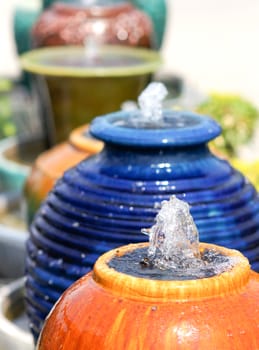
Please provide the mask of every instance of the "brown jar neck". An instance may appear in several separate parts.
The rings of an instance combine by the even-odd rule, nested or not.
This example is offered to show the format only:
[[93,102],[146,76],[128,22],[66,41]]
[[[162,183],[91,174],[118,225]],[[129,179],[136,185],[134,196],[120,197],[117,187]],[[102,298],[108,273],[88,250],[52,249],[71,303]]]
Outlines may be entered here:
[[250,266],[248,261],[240,252],[210,244],[200,244],[201,249],[216,249],[225,255],[238,258],[235,266],[230,270],[221,274],[212,277],[192,280],[171,281],[153,280],[135,277],[119,272],[108,266],[108,262],[114,257],[124,255],[125,253],[137,248],[145,247],[147,243],[135,244],[122,247],[111,251],[101,256],[97,261],[94,267],[93,277],[95,281],[104,287],[119,295],[133,299],[164,301],[173,300],[189,301],[191,300],[212,298],[218,296],[222,296],[240,291],[248,282],[250,274]]

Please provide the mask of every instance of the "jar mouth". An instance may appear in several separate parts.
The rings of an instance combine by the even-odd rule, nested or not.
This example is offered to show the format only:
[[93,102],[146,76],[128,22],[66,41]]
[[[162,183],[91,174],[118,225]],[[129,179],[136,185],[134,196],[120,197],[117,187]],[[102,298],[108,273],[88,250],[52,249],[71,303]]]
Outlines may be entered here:
[[[154,73],[161,64],[161,55],[156,51],[142,48],[113,45],[101,45],[98,50],[94,59],[88,57],[86,49],[83,47],[68,45],[67,46],[49,47],[41,48],[32,50],[25,53],[21,56],[21,64],[24,70],[36,74],[59,77],[91,78],[116,77],[123,77],[143,75]],[[97,64],[94,63],[97,59]]]
[[141,111],[136,111],[122,111],[113,113],[100,117],[95,118],[90,125],[90,132],[93,136],[106,142],[128,146],[149,147],[188,146],[205,143],[213,139],[221,133],[221,127],[210,117],[186,111],[163,110],[163,120],[157,124],[141,121]]
[[250,266],[248,260],[238,251],[211,244],[204,243],[200,243],[200,250],[211,249],[220,251],[224,255],[238,258],[233,267],[229,270],[218,275],[212,277],[188,280],[154,280],[132,276],[125,273],[119,272],[113,268],[109,267],[109,263],[114,257],[123,255],[133,250],[149,246],[148,243],[140,243],[136,244],[132,244],[115,249],[108,252],[103,255],[96,261],[93,272],[93,279],[103,287],[108,289],[115,293],[122,294],[126,297],[133,299],[150,300],[179,300],[183,301],[187,300],[204,299],[210,298],[221,295],[225,295],[237,292],[245,286],[249,280],[250,270]]

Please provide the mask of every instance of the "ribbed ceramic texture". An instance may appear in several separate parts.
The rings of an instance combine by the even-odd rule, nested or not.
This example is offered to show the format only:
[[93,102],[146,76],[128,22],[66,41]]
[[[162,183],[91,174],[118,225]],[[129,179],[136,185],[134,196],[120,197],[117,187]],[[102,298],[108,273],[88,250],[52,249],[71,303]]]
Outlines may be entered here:
[[153,225],[158,203],[174,194],[191,204],[191,212],[198,227],[201,241],[213,243],[240,250],[250,260],[253,269],[259,270],[259,203],[258,196],[253,186],[247,182],[243,175],[232,168],[229,163],[211,154],[206,143],[220,134],[220,128],[212,119],[185,112],[165,112],[166,126],[161,128],[135,128],[128,125],[129,115],[123,111],[103,117],[96,118],[90,128],[92,134],[106,143],[102,152],[89,158],[67,172],[57,183],[41,207],[30,228],[30,237],[27,243],[27,276],[26,289],[27,311],[31,321],[31,329],[36,339],[45,317],[62,292],[77,279],[90,270],[99,255],[115,247],[128,243],[145,241],[146,237],[140,233],[141,228],[147,228]]

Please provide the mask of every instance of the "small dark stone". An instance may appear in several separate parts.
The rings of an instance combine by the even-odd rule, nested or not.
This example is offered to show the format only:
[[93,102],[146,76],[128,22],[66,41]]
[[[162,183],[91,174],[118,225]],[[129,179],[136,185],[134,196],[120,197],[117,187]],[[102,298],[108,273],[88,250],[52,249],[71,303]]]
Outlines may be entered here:
[[140,264],[143,268],[147,267],[151,267],[152,264],[149,258],[148,257],[144,257],[140,262]]

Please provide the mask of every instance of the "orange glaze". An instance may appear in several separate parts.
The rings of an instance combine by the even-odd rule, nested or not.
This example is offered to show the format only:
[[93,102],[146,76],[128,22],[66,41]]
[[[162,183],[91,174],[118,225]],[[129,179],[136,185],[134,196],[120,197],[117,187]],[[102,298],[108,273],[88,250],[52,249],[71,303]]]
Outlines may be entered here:
[[188,350],[196,349],[201,350],[254,350],[259,349],[259,274],[252,271],[246,258],[240,252],[213,245],[201,244],[201,249],[208,247],[219,249],[222,253],[238,257],[238,263],[229,271],[217,276],[197,280],[177,281],[162,281],[139,278],[120,273],[108,267],[107,262],[114,256],[139,247],[146,244],[135,244],[113,250],[101,256],[95,264],[94,271],[83,277],[71,286],[63,295],[51,312],[47,319],[38,344],[38,350],[149,350],[167,350],[171,349]]
[[28,214],[31,219],[42,202],[55,184],[56,180],[63,175],[65,171],[72,167],[77,165],[80,162],[88,157],[101,151],[103,146],[102,142],[92,138],[83,135],[88,129],[88,125],[85,125],[72,131],[68,141],[59,144],[49,150],[44,152],[37,158],[27,179],[26,182],[24,191],[27,204]]

